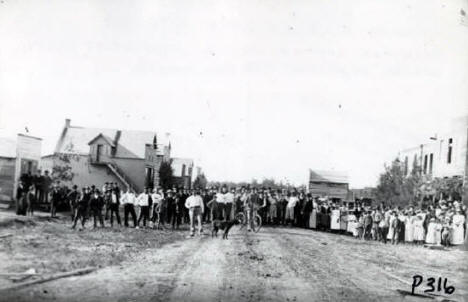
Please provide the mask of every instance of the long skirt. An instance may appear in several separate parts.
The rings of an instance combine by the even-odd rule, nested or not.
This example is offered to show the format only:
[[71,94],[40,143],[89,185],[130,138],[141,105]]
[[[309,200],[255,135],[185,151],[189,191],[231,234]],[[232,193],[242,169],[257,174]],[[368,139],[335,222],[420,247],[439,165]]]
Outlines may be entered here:
[[414,228],[413,237],[413,241],[424,241],[425,238],[424,229],[422,225],[416,225]]
[[405,224],[405,242],[413,242],[414,227],[413,224],[409,221],[408,220]]
[[431,244],[435,244],[436,242],[436,228],[435,223],[429,223],[425,240],[426,243]]
[[341,214],[340,221],[340,229],[344,231],[348,230],[347,229],[347,223],[348,225],[347,219],[347,215],[345,215]]
[[355,215],[351,214],[350,213],[347,217],[347,232],[349,233],[353,233],[354,235],[354,232],[357,226],[356,218]]
[[272,220],[276,219],[277,217],[277,207],[275,203],[275,205],[271,204],[273,205],[270,205],[268,213],[268,217]]
[[317,213],[315,209],[311,212],[309,222],[309,227],[313,229],[316,229],[317,227]]
[[294,220],[295,218],[295,216],[294,207],[287,207],[286,210],[286,215],[285,219],[288,220]]
[[333,210],[331,216],[330,221],[331,219],[331,224],[330,228],[333,230],[340,230],[340,211],[338,210]]
[[456,245],[460,245],[464,243],[464,228],[463,224],[459,224],[461,225],[454,225],[452,230],[451,243],[451,244]]
[[388,240],[392,240],[394,238],[395,228],[391,226],[390,226],[388,231],[387,238]]

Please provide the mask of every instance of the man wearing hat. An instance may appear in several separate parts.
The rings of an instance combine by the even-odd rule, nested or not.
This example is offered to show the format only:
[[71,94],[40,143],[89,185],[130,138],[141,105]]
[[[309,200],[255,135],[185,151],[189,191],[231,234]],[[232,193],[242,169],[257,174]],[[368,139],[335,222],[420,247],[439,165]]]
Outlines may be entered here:
[[88,187],[84,187],[81,194],[77,205],[76,214],[73,223],[72,229],[74,229],[76,226],[78,219],[81,219],[82,228],[86,227],[85,226],[85,222],[87,214],[88,205],[91,198],[90,188]]
[[80,194],[78,191],[78,189],[77,185],[73,185],[72,190],[69,194],[68,192],[67,198],[70,208],[71,214],[71,216],[72,222],[74,218],[76,213],[77,205],[79,200]]
[[222,219],[224,214],[225,208],[225,198],[226,188],[224,185],[223,187],[217,190],[216,197],[218,205],[218,212],[216,216],[220,219]]
[[185,207],[189,210],[190,224],[190,236],[192,237],[194,236],[195,226],[195,219],[199,220],[198,221],[198,234],[201,235],[202,231],[202,216],[204,212],[204,204],[202,199],[198,190],[195,190],[190,197],[188,197],[185,203]]
[[128,219],[130,215],[132,217],[131,218],[133,222],[133,227],[136,228],[137,226],[137,216],[135,210],[135,205],[137,202],[137,198],[133,190],[129,187],[128,187],[126,193],[122,194],[121,201],[124,207],[124,226],[127,227],[129,226]]
[[93,227],[94,229],[98,226],[97,225],[98,220],[100,224],[103,229],[104,225],[102,214],[102,210],[104,203],[103,197],[102,196],[99,190],[99,189],[94,188],[96,190],[92,191],[92,195],[89,202],[90,212],[93,218]]

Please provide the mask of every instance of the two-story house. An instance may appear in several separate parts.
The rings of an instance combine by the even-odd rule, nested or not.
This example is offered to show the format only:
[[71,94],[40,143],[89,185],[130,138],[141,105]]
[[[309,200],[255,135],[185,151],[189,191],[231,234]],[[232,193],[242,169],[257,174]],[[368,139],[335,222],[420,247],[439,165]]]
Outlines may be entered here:
[[42,157],[41,168],[50,170],[57,175],[61,175],[60,179],[69,185],[75,184],[80,187],[88,185],[95,185],[99,188],[106,182],[117,182],[122,189],[129,187],[141,192],[146,187],[156,187],[159,183],[158,171],[162,162],[170,160],[171,146],[167,135],[159,137],[156,132],[148,131],[90,128],[70,125],[70,120],[67,119],[53,154]]

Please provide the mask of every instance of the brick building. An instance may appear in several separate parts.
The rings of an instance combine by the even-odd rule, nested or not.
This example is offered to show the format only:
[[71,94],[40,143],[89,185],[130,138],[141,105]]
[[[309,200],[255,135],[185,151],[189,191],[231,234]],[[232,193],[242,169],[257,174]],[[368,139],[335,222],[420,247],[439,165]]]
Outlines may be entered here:
[[192,186],[192,180],[194,164],[194,160],[187,158],[171,158],[171,166],[173,170],[174,181],[176,186],[185,188],[190,189]]

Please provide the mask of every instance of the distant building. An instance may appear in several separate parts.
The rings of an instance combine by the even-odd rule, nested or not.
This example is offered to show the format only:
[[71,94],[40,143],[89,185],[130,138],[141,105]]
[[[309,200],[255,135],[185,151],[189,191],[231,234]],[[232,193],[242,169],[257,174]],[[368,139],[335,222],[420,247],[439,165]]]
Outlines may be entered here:
[[377,190],[373,187],[363,187],[365,188],[355,189],[350,189],[349,200],[355,201],[356,200],[368,200],[372,201],[375,200],[375,190]]
[[404,165],[405,172],[409,175],[413,166],[415,160],[420,167],[422,174],[431,177],[465,177],[467,168],[468,129],[468,116],[452,120],[450,132],[430,138],[428,137],[428,142],[419,144],[411,148],[405,149],[400,151],[398,156],[400,160]]
[[181,187],[188,189],[192,188],[192,180],[194,165],[193,159],[183,158],[171,158],[171,165],[173,169],[174,181],[176,186]]
[[145,187],[156,187],[159,183],[159,168],[162,162],[170,159],[171,146],[167,136],[163,137],[158,136],[156,132],[112,129],[106,129],[72,126],[67,119],[53,154],[42,157],[41,168],[51,170],[56,177],[60,174],[63,182],[70,184],[75,184],[80,187],[94,184],[100,188],[106,182],[117,182],[124,190],[129,186],[140,193]]
[[310,193],[314,196],[326,197],[336,199],[346,200],[348,196],[349,184],[347,173],[343,172],[314,170],[310,169],[309,172],[309,178],[308,189]]
[[463,199],[466,203],[468,199],[468,115],[452,120],[450,130],[444,134],[440,134],[435,137],[428,138],[429,142],[423,143],[411,148],[405,149],[399,152],[399,160],[403,163],[405,172],[408,176],[411,172],[414,162],[416,162],[421,169],[421,173],[426,179],[439,178],[456,178],[463,181],[464,193]]
[[17,187],[19,178],[24,174],[35,174],[38,168],[40,160],[42,143],[42,139],[40,138],[22,134],[18,134],[16,139],[0,138],[0,203],[7,205],[15,198],[16,188]]

